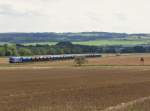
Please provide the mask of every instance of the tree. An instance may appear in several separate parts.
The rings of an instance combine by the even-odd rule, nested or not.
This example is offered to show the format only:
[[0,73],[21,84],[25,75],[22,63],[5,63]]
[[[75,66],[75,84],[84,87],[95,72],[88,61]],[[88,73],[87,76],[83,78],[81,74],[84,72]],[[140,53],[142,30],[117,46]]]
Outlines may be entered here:
[[10,48],[11,52],[12,50],[12,55],[15,56],[19,55],[18,54],[18,52],[16,46],[17,45],[11,45]]
[[72,43],[68,41],[63,41],[65,42],[58,42],[56,45],[56,46],[61,47],[67,47],[72,48],[73,46],[73,44]]
[[145,48],[142,46],[135,46],[134,48],[134,52],[141,53],[145,52]]
[[0,56],[5,56],[5,51],[3,47],[0,47]]
[[18,51],[19,55],[23,56],[27,56],[32,55],[32,53],[30,49],[24,48],[20,48]]
[[18,54],[16,47],[16,45],[10,45],[6,44],[3,46],[5,51],[5,56],[17,56]]
[[88,62],[85,57],[75,57],[74,62],[77,66],[80,66]]

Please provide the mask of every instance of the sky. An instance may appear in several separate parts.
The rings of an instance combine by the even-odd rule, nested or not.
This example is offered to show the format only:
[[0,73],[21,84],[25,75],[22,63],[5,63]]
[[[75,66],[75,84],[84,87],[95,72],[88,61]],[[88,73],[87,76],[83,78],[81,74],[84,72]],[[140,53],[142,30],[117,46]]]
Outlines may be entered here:
[[74,32],[97,31],[110,32],[141,33],[150,33],[150,0],[0,0],[0,32]]

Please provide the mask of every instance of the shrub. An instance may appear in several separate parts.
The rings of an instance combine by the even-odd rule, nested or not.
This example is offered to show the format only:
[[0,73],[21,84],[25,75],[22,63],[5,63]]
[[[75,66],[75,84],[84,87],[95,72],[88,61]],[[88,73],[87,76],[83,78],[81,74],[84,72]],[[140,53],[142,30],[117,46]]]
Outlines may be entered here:
[[74,63],[78,66],[80,66],[88,62],[85,57],[75,57],[74,59]]

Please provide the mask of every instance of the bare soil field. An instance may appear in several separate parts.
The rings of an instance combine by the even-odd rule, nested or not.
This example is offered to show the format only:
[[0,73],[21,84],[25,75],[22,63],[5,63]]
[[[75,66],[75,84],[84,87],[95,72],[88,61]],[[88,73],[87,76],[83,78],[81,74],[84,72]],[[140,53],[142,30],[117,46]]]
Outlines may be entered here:
[[[71,61],[62,61],[41,63],[9,65],[4,58],[0,60],[0,107],[0,111],[100,111],[111,106],[114,106],[141,98],[150,96],[150,56],[146,55],[144,56],[145,60],[145,66],[141,66],[139,63],[139,56],[128,55],[120,56],[114,56],[106,56],[102,58],[89,59],[89,63],[84,66],[80,67],[74,67]],[[12,71],[11,67],[15,67]],[[18,70],[19,67],[23,67],[21,68]],[[109,67],[106,65],[110,65]]]
[[44,70],[40,69],[36,70],[30,69],[26,70],[22,69],[23,70],[0,70],[0,111],[99,111],[106,108],[110,106],[114,106],[118,104],[134,100],[138,98],[145,97],[149,96],[150,92],[150,70],[142,70],[128,69],[128,70],[124,68],[120,69],[96,68],[66,68],[62,69],[58,68],[56,69],[46,69]]

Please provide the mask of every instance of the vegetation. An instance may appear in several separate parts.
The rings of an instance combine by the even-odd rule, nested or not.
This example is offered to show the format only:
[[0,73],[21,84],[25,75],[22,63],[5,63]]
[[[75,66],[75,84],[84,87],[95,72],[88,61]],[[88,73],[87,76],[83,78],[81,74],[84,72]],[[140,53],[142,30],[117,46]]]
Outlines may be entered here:
[[4,44],[4,45],[0,47],[0,56],[7,56],[14,55],[18,55],[17,48],[16,50],[16,45],[12,45]]
[[89,53],[149,53],[150,51],[150,46],[148,45],[144,45],[126,46],[119,45],[113,46],[93,46],[83,45],[73,44],[70,42],[60,42],[55,45],[42,45],[38,44],[33,46],[34,45],[30,45],[12,44],[5,44],[0,46],[0,56],[19,56],[17,55],[23,56],[38,55],[42,55],[59,54],[72,54]]
[[105,110],[102,111],[149,111],[150,109],[150,97],[145,97],[143,98],[142,98],[132,101],[125,103],[120,104],[116,106],[110,108],[110,107],[105,109]]
[[74,62],[77,66],[80,66],[88,62],[85,57],[75,57]]
[[49,42],[59,42],[63,41],[78,42],[86,42],[90,41],[105,40],[111,40],[122,39],[123,41],[130,40],[130,41],[135,40],[139,41],[144,40],[150,40],[150,34],[133,34],[119,33],[101,32],[82,32],[80,33],[0,33],[0,41],[2,44],[5,43],[18,43],[16,44],[24,43],[28,43]]
[[19,47],[18,52],[20,56],[32,55],[32,53],[30,49],[24,48],[20,48]]
[[116,39],[118,40],[114,39],[110,40],[105,39],[107,40],[103,39],[101,40],[88,41],[78,42],[74,42],[72,43],[82,45],[97,46],[107,46],[122,45],[138,45],[142,44],[140,45],[145,44],[149,44],[150,42],[150,40],[133,40],[125,39],[127,40],[121,39]]
[[53,42],[68,41],[74,42],[77,41],[87,41],[101,39],[118,38],[122,38],[127,37],[127,34],[117,33],[100,32],[84,32],[80,33],[1,33],[0,36],[0,40],[1,42],[16,43],[26,43],[41,42],[45,42],[49,41]]
[[[144,101],[137,103],[133,105],[129,106],[123,110],[126,111],[149,111],[150,109],[150,100],[144,100]],[[122,111],[121,109],[120,111]]]
[[[134,46],[132,45],[137,45],[150,44],[150,39],[146,40],[140,40],[134,39],[136,40],[126,39],[114,39],[110,40],[104,39],[100,39],[98,40],[85,41],[77,42],[73,42],[71,43],[80,45],[95,46],[110,46],[121,45],[125,45],[123,46],[127,45]],[[24,43],[25,46],[27,46],[31,45],[36,46],[37,44],[40,45],[55,45],[59,42],[40,42],[36,43]]]

